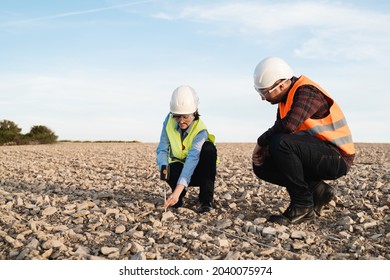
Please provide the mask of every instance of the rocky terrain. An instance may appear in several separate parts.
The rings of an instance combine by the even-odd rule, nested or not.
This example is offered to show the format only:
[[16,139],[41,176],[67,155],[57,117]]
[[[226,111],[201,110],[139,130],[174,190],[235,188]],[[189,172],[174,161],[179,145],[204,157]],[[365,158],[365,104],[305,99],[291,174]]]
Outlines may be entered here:
[[196,212],[198,188],[189,188],[183,208],[164,210],[162,206],[164,199],[164,191],[170,188],[160,180],[155,161],[155,143],[61,143],[53,145],[21,146],[0,146],[0,259],[117,259],[157,259],[219,259],[241,260],[258,259],[371,259],[390,259],[390,171],[390,144],[357,144],[357,156],[353,167],[348,175],[330,183],[337,188],[338,196],[315,222],[286,226],[265,222],[270,214],[282,212],[288,205],[289,199],[284,189],[257,179],[251,170],[251,155],[254,144],[221,143],[217,146],[220,159],[217,176],[215,196],[216,208],[209,213],[200,215]]

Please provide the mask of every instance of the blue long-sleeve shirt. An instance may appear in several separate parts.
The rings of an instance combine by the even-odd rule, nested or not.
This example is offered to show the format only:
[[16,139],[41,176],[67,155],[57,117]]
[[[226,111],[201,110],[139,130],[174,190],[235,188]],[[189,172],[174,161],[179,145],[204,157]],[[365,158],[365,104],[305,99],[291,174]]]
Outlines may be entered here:
[[[199,161],[201,149],[204,143],[208,139],[208,134],[206,130],[202,130],[196,135],[194,139],[191,147],[185,160],[183,168],[178,180],[177,184],[183,185],[186,187],[188,186],[195,169]],[[168,165],[169,149],[170,144],[168,136],[166,131],[166,127],[170,114],[168,114],[163,123],[163,127],[161,132],[159,145],[156,150],[157,155],[156,160],[159,170],[161,170],[161,165]],[[193,124],[191,124],[184,133],[176,123],[176,129],[183,135],[183,139],[187,136],[189,131],[190,131]]]

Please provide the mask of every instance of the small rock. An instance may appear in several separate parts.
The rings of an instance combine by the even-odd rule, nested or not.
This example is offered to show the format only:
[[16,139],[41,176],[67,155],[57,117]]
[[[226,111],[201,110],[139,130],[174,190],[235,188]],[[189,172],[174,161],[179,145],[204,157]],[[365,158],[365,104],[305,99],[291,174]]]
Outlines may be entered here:
[[224,247],[228,248],[229,246],[229,240],[227,239],[219,239],[218,237],[217,241],[217,245],[222,248]]
[[75,254],[81,257],[89,255],[89,249],[86,247],[82,246],[78,246],[77,251],[76,249]]
[[124,225],[120,225],[116,227],[115,232],[115,233],[120,234],[126,231],[126,227]]
[[140,238],[144,237],[144,233],[143,231],[131,230],[129,233],[129,235],[135,238]]
[[34,238],[34,239],[31,240],[29,244],[26,245],[26,249],[27,248],[32,250],[37,248],[39,244],[39,241],[38,240]]
[[155,205],[155,204],[147,202],[143,202],[143,206],[148,210],[154,210],[156,208]]
[[222,198],[226,200],[231,200],[232,198],[232,197],[230,193],[227,193],[222,196]]
[[237,204],[233,202],[234,203],[231,203],[228,205],[230,209],[236,209],[237,208]]
[[351,236],[350,234],[344,231],[342,231],[338,234],[345,238],[349,239]]
[[191,216],[197,213],[193,210],[188,208],[183,207],[179,207],[181,208],[177,208],[179,209],[177,210],[179,214],[191,215]]
[[306,246],[307,246],[306,244],[300,241],[296,242],[295,241],[292,245],[292,248],[296,250],[299,250],[305,247]]
[[241,253],[238,251],[229,251],[225,258],[225,260],[238,260],[240,259]]
[[53,228],[54,233],[55,232],[64,232],[68,230],[69,228],[65,225],[60,225]]
[[53,252],[53,248],[51,248],[47,250],[41,255],[42,257],[42,258],[46,259],[50,257],[51,256]]
[[175,218],[175,216],[171,211],[167,211],[162,214],[162,218],[161,220],[162,222],[170,220]]
[[343,217],[339,222],[339,224],[344,226],[347,225],[351,225],[355,223],[351,217],[347,216]]
[[285,232],[282,232],[278,234],[278,238],[284,240],[286,240],[290,238],[290,235],[289,234]]
[[90,201],[83,201],[85,202],[76,205],[77,207],[77,211],[85,210],[91,208],[93,208],[95,205],[96,204]]
[[224,219],[220,221],[217,221],[216,228],[220,229],[224,229],[230,227],[232,225],[232,221],[230,220]]
[[119,216],[119,211],[120,210],[116,209],[107,208],[106,211],[106,216],[113,215],[116,217],[118,214]]
[[205,233],[199,236],[199,240],[203,242],[210,241],[211,241],[214,239],[211,237],[206,233]]
[[264,256],[265,255],[270,255],[274,253],[276,249],[274,248],[267,248],[267,249],[260,251],[260,254]]
[[187,235],[189,238],[195,239],[199,236],[198,232],[192,230],[188,232]]
[[295,231],[295,230],[291,232],[291,238],[294,239],[304,239],[306,236],[306,232],[302,231]]
[[101,248],[101,252],[103,255],[107,255],[111,254],[115,252],[119,252],[119,249],[115,247],[107,247],[105,246]]
[[377,225],[377,222],[375,221],[372,222],[364,223],[363,226],[364,229],[366,229],[374,227]]
[[42,215],[45,216],[50,216],[57,212],[57,208],[55,207],[48,207],[42,211]]
[[277,234],[277,230],[275,228],[271,227],[265,227],[264,229],[263,227],[262,234],[267,235],[267,234],[270,235],[275,235]]
[[124,255],[131,250],[132,245],[133,244],[129,243],[127,244],[122,248],[121,255]]
[[131,245],[131,250],[130,248],[131,253],[135,254],[136,253],[142,252],[144,251],[144,247],[143,246],[136,242],[132,242]]
[[46,249],[55,248],[59,248],[65,245],[60,241],[55,239],[51,239],[47,241],[42,244],[42,248]]
[[131,257],[131,260],[146,260],[146,256],[144,252],[139,252],[135,254]]
[[253,223],[256,225],[261,225],[266,223],[267,221],[267,219],[265,218],[256,218]]

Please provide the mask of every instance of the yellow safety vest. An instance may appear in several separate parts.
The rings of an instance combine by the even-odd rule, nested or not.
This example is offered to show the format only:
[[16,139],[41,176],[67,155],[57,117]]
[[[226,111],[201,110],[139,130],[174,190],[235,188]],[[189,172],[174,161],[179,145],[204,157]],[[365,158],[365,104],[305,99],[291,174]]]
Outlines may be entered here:
[[290,110],[293,103],[294,96],[299,86],[306,85],[312,85],[317,88],[332,101],[332,105],[330,107],[330,113],[325,117],[321,119],[306,119],[303,123],[294,133],[304,131],[322,140],[328,141],[334,144],[347,154],[355,154],[355,149],[350,130],[345,117],[342,111],[335,101],[328,95],[328,93],[317,84],[304,76],[301,76],[289,91],[287,99],[285,103],[279,103],[279,109],[280,117],[284,118]]
[[[184,162],[188,154],[188,153],[192,146],[193,141],[196,136],[200,131],[205,130],[208,132],[206,127],[203,121],[199,119],[194,121],[190,130],[187,136],[182,140],[180,133],[176,128],[177,122],[170,116],[167,123],[166,128],[165,128],[169,139],[170,145],[170,150],[169,163],[177,161]],[[208,137],[207,141],[212,142],[215,146],[215,135],[208,133]]]

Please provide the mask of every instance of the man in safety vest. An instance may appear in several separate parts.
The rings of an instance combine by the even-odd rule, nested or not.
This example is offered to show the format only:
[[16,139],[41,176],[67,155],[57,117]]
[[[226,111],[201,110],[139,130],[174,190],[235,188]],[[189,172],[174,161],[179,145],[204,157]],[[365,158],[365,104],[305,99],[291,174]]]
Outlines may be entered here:
[[186,187],[191,186],[200,186],[199,197],[200,206],[199,213],[210,212],[213,208],[214,185],[216,173],[217,152],[215,144],[215,136],[209,133],[198,112],[198,107],[199,99],[194,89],[187,85],[183,85],[175,89],[172,95],[170,103],[170,112],[164,120],[159,144],[156,151],[157,155],[157,162],[161,175],[161,179],[166,180],[172,189],[172,193],[167,199],[164,205],[165,208],[172,206],[176,208],[183,206],[183,199],[186,193]]
[[331,98],[325,90],[305,76],[295,77],[291,68],[285,61],[277,57],[268,57],[261,61],[254,70],[254,85],[261,98],[273,104],[278,104],[277,118],[273,126],[266,131],[257,139],[257,143],[252,155],[253,169],[257,177],[271,183],[286,187],[291,200],[289,207],[280,215],[273,215],[269,217],[268,221],[286,225],[313,220],[316,215],[321,216],[321,211],[335,196],[335,189],[322,180],[334,180],[347,174],[354,160],[355,152],[351,134],[344,115],[337,103]]

